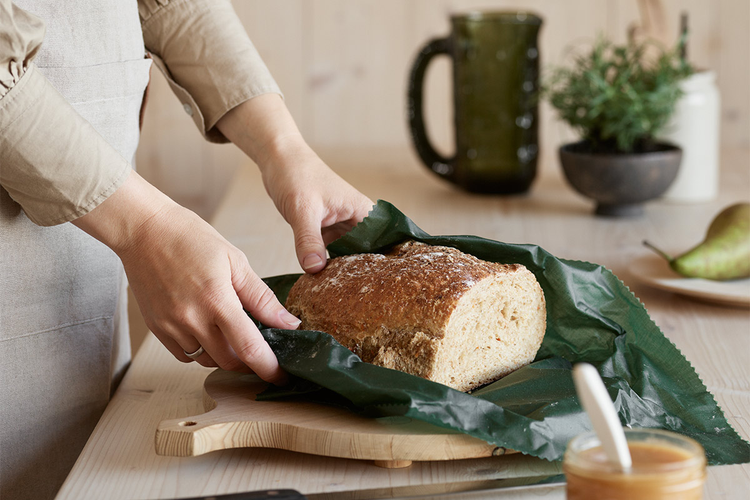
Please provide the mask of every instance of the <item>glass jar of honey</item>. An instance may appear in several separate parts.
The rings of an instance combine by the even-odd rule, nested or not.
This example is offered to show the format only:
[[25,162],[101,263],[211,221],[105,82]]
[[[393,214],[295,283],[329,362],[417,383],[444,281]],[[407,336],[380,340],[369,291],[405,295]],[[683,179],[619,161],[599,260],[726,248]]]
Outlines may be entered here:
[[599,440],[593,432],[578,436],[569,442],[564,458],[563,469],[567,477],[567,500],[596,500],[600,499],[617,500],[635,499],[642,500],[701,500],[706,474],[706,460],[703,448],[693,439],[671,432],[653,429],[626,429],[625,432],[633,463],[631,470],[623,470],[608,461]]

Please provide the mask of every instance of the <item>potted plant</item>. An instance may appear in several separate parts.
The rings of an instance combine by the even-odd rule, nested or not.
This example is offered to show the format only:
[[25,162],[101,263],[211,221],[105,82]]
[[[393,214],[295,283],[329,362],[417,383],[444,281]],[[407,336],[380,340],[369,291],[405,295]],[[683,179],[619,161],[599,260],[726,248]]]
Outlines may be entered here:
[[654,44],[633,42],[618,46],[600,37],[589,52],[575,58],[572,67],[554,67],[542,91],[562,119],[580,133],[582,141],[561,146],[559,153],[564,175],[574,189],[597,202],[596,213],[600,215],[627,215],[641,213],[643,202],[661,195],[676,177],[681,157],[681,150],[673,145],[657,141],[655,137],[667,123],[681,94],[679,82],[693,71],[680,55],[679,45],[674,51],[659,51],[654,58]]

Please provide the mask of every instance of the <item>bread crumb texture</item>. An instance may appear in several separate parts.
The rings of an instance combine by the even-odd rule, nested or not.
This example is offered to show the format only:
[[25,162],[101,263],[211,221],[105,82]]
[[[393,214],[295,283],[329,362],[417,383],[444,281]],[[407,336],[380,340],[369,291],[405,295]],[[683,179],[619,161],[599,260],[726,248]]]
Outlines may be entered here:
[[331,259],[324,270],[314,275],[304,274],[291,289],[286,304],[287,309],[302,320],[301,329],[325,331],[366,362],[402,371],[447,385],[458,390],[467,391],[493,381],[533,361],[541,345],[546,328],[546,309],[543,291],[532,273],[521,264],[498,264],[484,261],[453,248],[406,241],[386,254],[358,254]]

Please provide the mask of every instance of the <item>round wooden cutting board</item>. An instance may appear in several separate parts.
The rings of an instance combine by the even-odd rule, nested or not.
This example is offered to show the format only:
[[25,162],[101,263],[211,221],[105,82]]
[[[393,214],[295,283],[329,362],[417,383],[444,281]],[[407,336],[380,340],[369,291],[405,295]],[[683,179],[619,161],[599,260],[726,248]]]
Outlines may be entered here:
[[378,465],[385,467],[407,467],[414,461],[426,461],[474,458],[505,454],[510,451],[469,436],[405,417],[366,418],[341,407],[297,400],[255,401],[256,396],[268,386],[256,376],[217,369],[206,378],[204,385],[204,414],[179,419],[163,420],[158,426],[156,433],[156,452],[160,455],[185,457],[202,455],[211,451],[242,447],[259,447],[283,449],[312,454],[374,461]]

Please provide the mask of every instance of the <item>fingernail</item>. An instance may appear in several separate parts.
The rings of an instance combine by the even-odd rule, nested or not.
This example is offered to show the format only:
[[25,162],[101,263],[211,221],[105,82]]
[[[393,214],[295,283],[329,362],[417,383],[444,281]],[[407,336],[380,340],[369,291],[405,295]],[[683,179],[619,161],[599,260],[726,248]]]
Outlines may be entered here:
[[303,259],[303,269],[307,271],[308,270],[313,269],[319,266],[324,262],[318,254],[310,254]]
[[287,311],[283,309],[279,314],[280,319],[285,323],[291,327],[292,330],[298,328],[302,321]]

